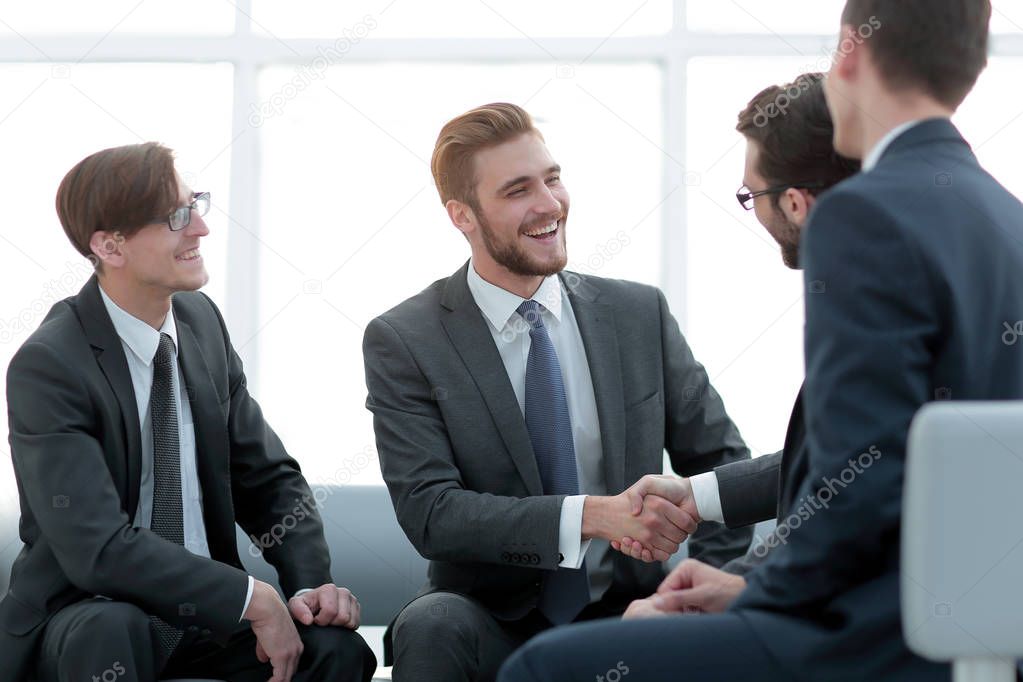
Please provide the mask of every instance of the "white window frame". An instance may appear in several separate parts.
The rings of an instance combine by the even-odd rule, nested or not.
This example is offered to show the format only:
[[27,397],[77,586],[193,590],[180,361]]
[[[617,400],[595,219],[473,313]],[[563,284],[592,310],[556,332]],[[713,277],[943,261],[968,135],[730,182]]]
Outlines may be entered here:
[[[259,70],[272,65],[309,63],[318,56],[317,50],[328,38],[282,40],[253,30],[252,0],[235,0],[235,33],[219,36],[118,35],[82,34],[20,36],[16,34],[0,35],[0,62],[69,64],[79,62],[84,54],[87,62],[231,63],[234,67],[229,211],[232,218],[258,239],[228,239],[225,312],[234,338],[251,339],[242,352],[251,384],[258,384],[260,270],[259,221],[259,135],[241,134],[250,127],[248,103],[260,101],[258,86]],[[662,287],[682,328],[686,332],[687,268],[678,266],[687,262],[687,192],[670,190],[684,185],[686,171],[670,159],[686,159],[687,64],[691,58],[710,56],[764,57],[791,57],[794,52],[812,61],[837,40],[834,34],[720,34],[689,30],[686,23],[687,0],[673,0],[673,25],[667,34],[654,37],[609,37],[594,53],[592,38],[544,38],[545,48],[568,63],[581,61],[654,62],[662,67],[663,118],[665,134],[662,162],[662,189],[668,196],[662,207]],[[526,36],[517,38],[491,39],[372,38],[345,55],[346,61],[365,63],[385,60],[474,62],[525,59],[548,59],[550,55]],[[1023,57],[1023,34],[992,34],[991,53],[993,57]],[[756,84],[736,82],[733,86],[756,88]]]

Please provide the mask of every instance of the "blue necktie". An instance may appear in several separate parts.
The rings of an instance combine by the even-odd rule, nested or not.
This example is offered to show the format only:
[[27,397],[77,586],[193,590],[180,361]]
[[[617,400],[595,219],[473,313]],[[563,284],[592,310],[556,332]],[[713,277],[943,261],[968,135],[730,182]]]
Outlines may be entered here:
[[[531,344],[525,373],[525,420],[543,484],[544,495],[579,495],[579,487],[574,443],[563,378],[555,349],[541,318],[542,306],[536,301],[526,300],[516,310],[529,323]],[[580,569],[559,568],[548,573],[541,590],[539,609],[555,625],[571,622],[589,602],[589,583],[584,562]]]

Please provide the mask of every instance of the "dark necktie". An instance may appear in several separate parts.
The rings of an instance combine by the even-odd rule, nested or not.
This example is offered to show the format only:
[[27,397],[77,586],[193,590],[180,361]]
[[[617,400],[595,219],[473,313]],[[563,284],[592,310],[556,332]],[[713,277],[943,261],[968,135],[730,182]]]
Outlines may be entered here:
[[[525,420],[543,484],[544,495],[578,495],[579,488],[576,458],[564,383],[556,352],[541,316],[542,306],[535,300],[523,301],[517,310],[530,326],[531,344],[525,373]],[[555,625],[571,622],[589,602],[589,583],[584,562],[580,569],[559,568],[547,574],[541,590],[539,609]]]
[[[161,333],[159,345],[153,363],[153,379],[149,406],[153,437],[153,502],[151,530],[163,539],[184,546],[184,540],[181,483],[179,431],[173,376],[173,368],[175,360],[173,339],[165,333]],[[170,655],[181,640],[182,632],[155,616],[151,617],[165,654]]]

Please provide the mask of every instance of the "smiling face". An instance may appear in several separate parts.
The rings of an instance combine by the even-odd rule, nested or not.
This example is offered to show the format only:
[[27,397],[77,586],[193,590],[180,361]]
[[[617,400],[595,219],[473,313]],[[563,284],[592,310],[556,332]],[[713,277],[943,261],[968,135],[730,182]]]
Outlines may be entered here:
[[467,236],[472,247],[474,262],[479,272],[502,270],[517,277],[544,277],[561,271],[567,263],[565,228],[569,207],[569,195],[560,178],[560,169],[541,138],[534,133],[526,133],[514,139],[477,152],[474,159],[476,201],[467,217],[467,224],[458,226]]
[[[122,259],[116,276],[121,277],[139,287],[156,292],[160,295],[169,295],[179,291],[194,291],[205,285],[209,278],[199,251],[200,239],[210,233],[203,219],[196,211],[192,211],[189,225],[178,231],[170,231],[166,220],[146,225],[133,234],[123,239],[120,245]],[[178,206],[188,206],[192,201],[192,191],[176,173],[178,192]]]

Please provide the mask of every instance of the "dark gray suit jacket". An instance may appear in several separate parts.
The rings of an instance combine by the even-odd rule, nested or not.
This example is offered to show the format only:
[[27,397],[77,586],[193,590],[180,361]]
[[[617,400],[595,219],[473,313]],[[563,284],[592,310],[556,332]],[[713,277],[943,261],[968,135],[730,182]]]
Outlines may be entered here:
[[[140,492],[141,444],[137,405],[124,351],[101,299],[95,276],[76,295],[54,305],[41,326],[25,342],[8,366],[7,388],[11,449],[21,502],[20,533],[24,546],[13,565],[9,591],[0,603],[0,657],[4,679],[22,680],[31,666],[39,639],[50,616],[65,606],[98,594],[133,604],[183,629],[206,630],[223,643],[237,627],[249,583],[237,553],[235,523],[260,538],[311,493],[296,463],[266,423],[255,400],[248,394],[243,369],[216,306],[202,293],[178,293],[173,298],[181,367],[194,421],[198,473],[203,494],[203,513],[212,559],[203,558],[146,530],[131,527]],[[281,544],[268,543],[263,556],[276,567],[285,594],[331,582],[328,548],[313,504],[309,514],[283,536]]]
[[[900,541],[905,450],[910,421],[921,406],[934,399],[995,400],[1023,398],[1023,352],[1000,341],[1006,324],[1023,318],[1023,204],[978,165],[977,159],[950,120],[933,119],[914,126],[894,140],[873,170],[855,175],[821,196],[803,236],[806,285],[806,377],[804,394],[809,475],[790,483],[798,489],[797,506],[806,515],[765,563],[747,574],[748,586],[735,605],[771,653],[797,677],[807,679],[948,679],[950,668],[922,661],[906,648],[900,622]],[[805,499],[828,500],[828,507],[810,514]]]
[[[535,607],[543,573],[558,567],[558,534],[562,496],[545,496],[523,416],[487,324],[467,287],[467,266],[370,322],[365,332],[364,349],[367,382],[381,466],[400,523],[417,550],[430,561],[428,590],[454,591],[475,597],[501,619],[519,619]],[[688,476],[750,455],[701,365],[694,359],[660,291],[650,286],[567,273],[561,275],[578,323],[594,385],[608,494],[618,494],[645,474],[661,472],[665,448],[677,473]],[[614,559],[614,579],[604,602],[622,610],[633,598],[650,596],[664,576],[664,567],[617,555]],[[700,528],[691,541],[690,554],[718,566],[746,551],[752,530],[730,530],[714,523]]]

